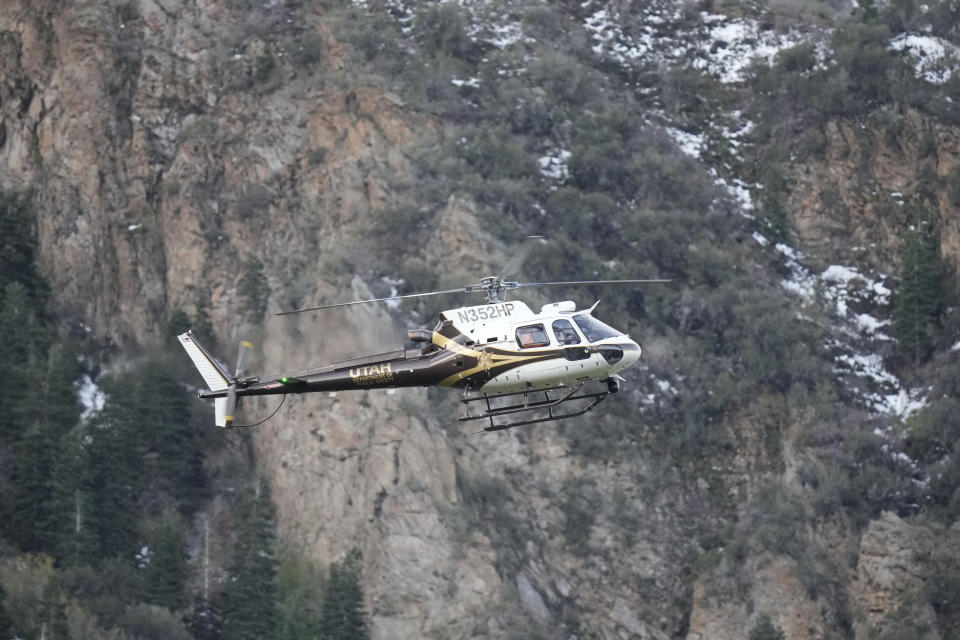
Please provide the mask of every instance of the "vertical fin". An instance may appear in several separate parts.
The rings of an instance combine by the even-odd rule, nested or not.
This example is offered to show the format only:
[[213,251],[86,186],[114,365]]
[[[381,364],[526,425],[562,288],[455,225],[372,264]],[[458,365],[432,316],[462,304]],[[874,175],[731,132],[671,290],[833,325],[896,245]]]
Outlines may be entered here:
[[200,374],[211,391],[219,391],[226,390],[229,386],[229,376],[222,367],[196,339],[191,330],[178,336],[179,341],[188,354]]
[[215,425],[219,427],[223,427],[227,426],[226,411],[227,399],[225,398],[214,398],[215,410]]

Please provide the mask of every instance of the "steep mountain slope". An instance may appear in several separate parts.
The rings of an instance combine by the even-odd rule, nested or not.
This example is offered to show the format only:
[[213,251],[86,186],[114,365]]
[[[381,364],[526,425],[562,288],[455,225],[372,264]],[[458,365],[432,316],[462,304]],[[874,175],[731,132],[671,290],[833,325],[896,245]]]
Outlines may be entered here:
[[[268,478],[284,552],[327,566],[359,547],[373,638],[517,637],[680,638],[745,637],[764,612],[791,638],[957,637],[957,474],[953,448],[960,430],[949,404],[956,395],[955,269],[960,256],[960,132],[952,104],[958,75],[915,75],[906,34],[942,44],[923,60],[953,70],[957,33],[952,5],[887,4],[881,13],[822,4],[632,3],[330,3],[161,0],[59,3],[8,0],[0,17],[0,188],[27,192],[37,218],[40,260],[62,333],[91,333],[116,360],[159,341],[175,311],[208,314],[225,354],[241,336],[257,335],[264,370],[290,369],[396,345],[405,326],[432,325],[433,302],[279,319],[268,312],[306,304],[451,286],[497,271],[521,237],[543,232],[552,242],[526,266],[528,278],[673,277],[662,290],[564,292],[585,305],[602,296],[598,313],[640,340],[647,354],[624,392],[584,419],[481,437],[453,424],[455,397],[434,390],[293,398],[253,437],[255,466]],[[945,282],[917,358],[902,348],[893,325],[909,229],[935,225]],[[247,416],[267,415],[273,403],[248,404]]]

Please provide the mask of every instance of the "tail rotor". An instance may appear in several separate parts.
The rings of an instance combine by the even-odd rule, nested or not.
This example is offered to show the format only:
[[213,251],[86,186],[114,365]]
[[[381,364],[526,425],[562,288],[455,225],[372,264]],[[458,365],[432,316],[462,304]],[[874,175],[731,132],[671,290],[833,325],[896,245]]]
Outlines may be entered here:
[[253,346],[250,341],[242,340],[239,347],[235,372],[227,390],[226,403],[224,421],[224,427],[228,428],[232,425],[236,408],[237,400],[237,389],[241,378],[244,377],[246,364]]

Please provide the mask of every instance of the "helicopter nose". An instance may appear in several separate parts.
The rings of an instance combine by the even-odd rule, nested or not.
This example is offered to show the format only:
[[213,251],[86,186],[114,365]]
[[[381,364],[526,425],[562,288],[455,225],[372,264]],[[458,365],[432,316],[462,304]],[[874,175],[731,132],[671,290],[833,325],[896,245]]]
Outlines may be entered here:
[[623,362],[624,368],[629,367],[639,360],[642,352],[641,348],[637,342],[630,340],[628,341],[629,347],[624,349]]

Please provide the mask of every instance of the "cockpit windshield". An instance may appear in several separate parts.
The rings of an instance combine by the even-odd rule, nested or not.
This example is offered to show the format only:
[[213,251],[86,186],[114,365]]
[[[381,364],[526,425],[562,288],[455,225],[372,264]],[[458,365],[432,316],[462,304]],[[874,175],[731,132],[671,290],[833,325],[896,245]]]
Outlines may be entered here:
[[612,328],[588,314],[582,314],[574,316],[574,320],[588,341],[592,343],[606,338],[615,337],[623,335],[622,333]]

